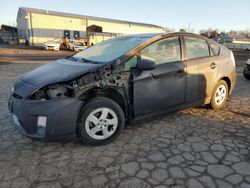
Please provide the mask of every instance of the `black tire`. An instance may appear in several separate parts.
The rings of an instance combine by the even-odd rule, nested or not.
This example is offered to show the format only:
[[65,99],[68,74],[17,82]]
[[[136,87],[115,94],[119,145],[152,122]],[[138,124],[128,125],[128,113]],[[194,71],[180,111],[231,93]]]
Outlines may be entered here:
[[[103,145],[111,142],[120,134],[124,127],[125,121],[124,113],[122,109],[119,104],[118,104],[112,100],[104,97],[97,97],[92,99],[91,99],[86,103],[88,104],[84,105],[79,114],[79,123],[77,127],[77,135],[80,139],[83,144],[86,145],[90,145],[94,146]],[[111,136],[105,139],[100,140],[96,139],[95,139],[88,134],[85,127],[85,123],[87,119],[87,117],[95,110],[99,108],[107,108],[112,110],[115,114],[117,116],[118,122],[117,128]]]
[[246,74],[246,70],[244,68],[243,72],[243,76],[248,80],[250,80],[250,75],[248,74]]
[[[220,80],[216,85],[214,88],[211,98],[210,105],[213,109],[217,110],[222,108],[224,107],[227,100],[229,91],[228,92],[228,87],[227,83],[223,80]],[[226,90],[226,94],[225,92],[226,95],[222,103],[218,105],[216,102],[216,93],[217,89],[221,86],[225,86]]]

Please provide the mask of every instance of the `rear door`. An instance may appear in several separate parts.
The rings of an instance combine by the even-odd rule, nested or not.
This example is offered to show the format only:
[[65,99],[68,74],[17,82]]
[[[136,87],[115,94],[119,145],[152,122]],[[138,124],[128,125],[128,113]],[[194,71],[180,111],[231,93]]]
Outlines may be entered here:
[[155,70],[150,70],[142,71],[138,76],[137,71],[133,72],[133,84],[134,88],[133,92],[134,98],[134,108],[135,116],[143,115],[149,113],[158,111],[162,111],[177,105],[183,104],[185,101],[185,83],[186,79],[185,72],[186,65],[181,61],[181,52],[180,37],[176,36],[163,39],[153,43],[143,49],[140,53],[139,58],[153,60],[156,64]]
[[187,91],[186,102],[192,102],[200,100],[204,101],[206,97],[210,95],[214,87],[216,78],[218,73],[218,65],[217,56],[213,52],[209,46],[207,40],[198,37],[190,36],[184,36],[185,52],[185,61],[187,65],[187,88],[186,93]]

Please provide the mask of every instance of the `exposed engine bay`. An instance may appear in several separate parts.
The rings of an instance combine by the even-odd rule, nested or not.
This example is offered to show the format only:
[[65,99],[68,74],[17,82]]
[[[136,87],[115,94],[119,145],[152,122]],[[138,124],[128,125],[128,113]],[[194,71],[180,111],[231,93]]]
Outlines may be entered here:
[[129,72],[124,71],[122,72],[118,70],[114,70],[112,66],[110,65],[106,65],[93,72],[91,72],[77,78],[71,81],[67,82],[59,83],[46,86],[37,90],[30,96],[30,100],[49,100],[57,98],[63,96],[69,97],[73,97],[77,98],[81,96],[86,92],[90,90],[97,89],[104,89],[112,87],[126,88],[128,84],[129,74],[130,76]]

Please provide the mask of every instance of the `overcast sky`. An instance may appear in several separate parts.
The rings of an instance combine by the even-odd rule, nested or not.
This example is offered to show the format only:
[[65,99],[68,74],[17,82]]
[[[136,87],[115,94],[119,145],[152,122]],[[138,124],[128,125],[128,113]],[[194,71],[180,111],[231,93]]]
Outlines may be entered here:
[[171,28],[178,30],[181,28],[188,28],[189,24],[191,28],[195,28],[195,33],[202,29],[212,28],[216,28],[227,31],[232,30],[241,30],[250,29],[250,0],[170,0],[109,0],[33,0],[0,0],[0,24],[11,24],[15,23],[18,9],[20,7],[27,7],[45,9],[70,13],[102,17],[117,19],[140,22],[149,23]]

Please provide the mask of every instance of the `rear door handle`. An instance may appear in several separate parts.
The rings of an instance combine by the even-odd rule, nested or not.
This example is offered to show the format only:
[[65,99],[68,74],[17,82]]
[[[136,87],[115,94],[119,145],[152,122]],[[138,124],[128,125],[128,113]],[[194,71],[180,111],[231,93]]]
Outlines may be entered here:
[[210,68],[213,69],[215,69],[217,65],[216,64],[215,62],[214,62],[210,64]]

